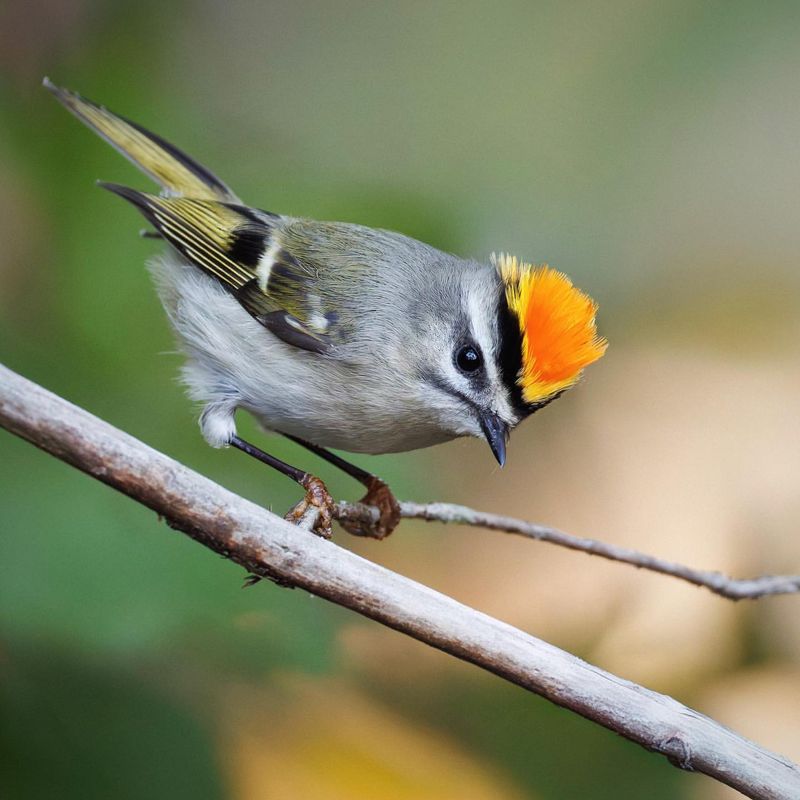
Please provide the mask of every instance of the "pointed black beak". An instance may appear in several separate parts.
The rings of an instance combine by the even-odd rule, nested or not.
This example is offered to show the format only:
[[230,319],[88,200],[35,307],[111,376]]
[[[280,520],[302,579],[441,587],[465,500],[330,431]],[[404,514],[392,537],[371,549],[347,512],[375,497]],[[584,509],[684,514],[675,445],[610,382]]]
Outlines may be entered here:
[[501,467],[504,466],[506,458],[506,442],[508,435],[508,427],[506,423],[501,420],[499,416],[490,412],[483,412],[480,416],[480,422],[483,433],[496,459]]

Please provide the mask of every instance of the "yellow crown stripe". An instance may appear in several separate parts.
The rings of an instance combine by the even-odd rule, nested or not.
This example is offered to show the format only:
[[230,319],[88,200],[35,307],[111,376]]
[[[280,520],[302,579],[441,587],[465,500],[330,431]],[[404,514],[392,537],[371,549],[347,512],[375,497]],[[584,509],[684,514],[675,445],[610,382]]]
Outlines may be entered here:
[[521,368],[517,380],[526,403],[537,403],[574,385],[580,377],[585,367],[602,357],[608,343],[597,334],[596,321],[597,304],[587,295],[574,286],[566,275],[543,265],[537,266],[519,261],[516,257],[501,254],[492,259],[505,288],[506,300],[510,309],[517,318],[522,336]]

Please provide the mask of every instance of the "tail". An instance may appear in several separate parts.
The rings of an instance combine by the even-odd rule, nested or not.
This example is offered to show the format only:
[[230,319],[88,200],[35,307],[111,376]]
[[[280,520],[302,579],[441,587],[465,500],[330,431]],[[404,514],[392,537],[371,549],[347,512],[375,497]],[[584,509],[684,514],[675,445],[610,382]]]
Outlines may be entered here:
[[198,199],[240,203],[239,198],[215,175],[174,146],[138,125],[114,114],[103,107],[95,104],[68,90],[55,86],[48,78],[44,78],[43,84],[64,106],[141,170],[162,187],[162,194],[169,196],[185,196]]

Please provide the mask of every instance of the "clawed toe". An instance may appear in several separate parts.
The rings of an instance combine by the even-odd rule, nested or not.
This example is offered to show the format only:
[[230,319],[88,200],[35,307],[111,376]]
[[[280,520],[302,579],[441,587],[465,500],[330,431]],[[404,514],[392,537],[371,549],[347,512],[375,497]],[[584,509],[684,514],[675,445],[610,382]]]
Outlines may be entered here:
[[360,501],[361,504],[374,507],[378,510],[379,516],[376,522],[368,522],[362,519],[339,519],[340,523],[345,530],[354,535],[373,538],[381,540],[390,535],[398,525],[401,517],[399,504],[391,490],[385,482],[373,476],[370,481],[367,492]]
[[288,511],[284,519],[302,527],[309,527],[316,534],[326,539],[330,539],[332,535],[332,524],[334,505],[334,501],[323,482],[315,476],[307,475],[299,482],[306,490],[305,497]]

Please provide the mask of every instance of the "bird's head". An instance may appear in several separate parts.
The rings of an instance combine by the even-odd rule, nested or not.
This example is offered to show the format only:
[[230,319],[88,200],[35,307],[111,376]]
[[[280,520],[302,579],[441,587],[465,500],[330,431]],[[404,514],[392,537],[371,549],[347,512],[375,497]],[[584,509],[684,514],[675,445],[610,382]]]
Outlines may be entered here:
[[441,417],[456,435],[470,435],[485,438],[501,467],[504,463],[508,434],[523,419],[551,402],[577,383],[585,367],[602,357],[608,343],[597,335],[595,319],[597,305],[588,295],[577,289],[565,275],[546,266],[534,266],[503,254],[492,258],[492,270],[463,270],[454,314],[443,315],[433,321],[423,349],[433,357],[424,377]]

